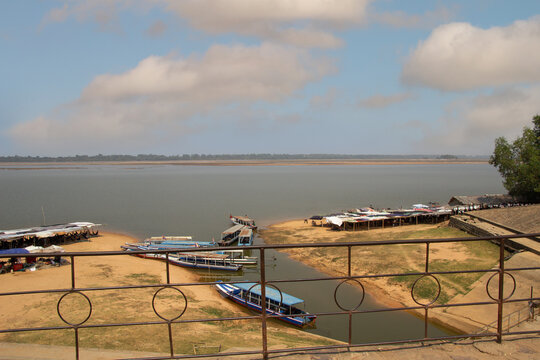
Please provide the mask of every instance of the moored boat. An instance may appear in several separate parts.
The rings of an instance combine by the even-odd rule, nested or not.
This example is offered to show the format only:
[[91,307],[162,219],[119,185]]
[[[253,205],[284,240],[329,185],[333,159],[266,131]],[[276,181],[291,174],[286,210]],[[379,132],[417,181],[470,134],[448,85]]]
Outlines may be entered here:
[[[205,252],[201,253],[197,252],[191,252],[189,253],[169,253],[168,257],[169,263],[182,267],[203,269],[231,271],[237,271],[243,268],[241,264],[234,263],[228,260],[228,255],[222,255],[214,253],[211,255]],[[120,247],[126,251],[141,251],[156,250],[143,245],[127,244]],[[167,260],[167,255],[159,253],[145,253],[141,254],[133,254],[137,257],[163,260]]]
[[255,221],[247,216],[236,216],[230,215],[230,219],[234,224],[241,225],[245,226],[253,230],[256,230],[257,228]]
[[253,230],[247,227],[244,227],[238,236],[238,245],[241,246],[251,246],[253,241]]
[[[265,309],[267,314],[272,315],[287,315],[278,318],[278,319],[296,326],[303,327],[314,323],[316,316],[310,314],[305,311],[298,308],[298,305],[303,304],[304,300],[300,299],[267,286],[265,289],[266,301]],[[254,283],[233,283],[231,284],[219,283],[215,285],[217,290],[222,296],[250,309],[260,312],[262,311],[262,304],[261,285]]]
[[215,253],[227,255],[230,262],[235,264],[250,265],[256,265],[258,261],[258,258],[253,256],[245,256],[243,250],[216,250]]
[[241,232],[244,228],[244,225],[235,225],[231,227],[222,232],[221,236],[221,240],[219,244],[219,245],[224,246],[226,246],[231,244],[237,240]]

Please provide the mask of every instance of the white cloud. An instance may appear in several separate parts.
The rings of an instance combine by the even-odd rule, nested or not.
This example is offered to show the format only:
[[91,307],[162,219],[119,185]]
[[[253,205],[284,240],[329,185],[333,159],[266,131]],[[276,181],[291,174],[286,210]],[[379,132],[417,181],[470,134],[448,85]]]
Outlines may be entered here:
[[367,6],[371,0],[253,0],[249,1],[239,0],[189,0],[183,1],[167,0],[167,8],[189,22],[192,27],[211,33],[222,33],[227,32],[250,36],[272,41],[277,41],[303,47],[334,48],[342,45],[342,41],[331,34],[331,30],[345,26],[363,23],[366,16]]
[[532,127],[532,117],[540,112],[540,85],[527,88],[509,88],[496,91],[488,95],[480,95],[473,98],[456,101],[449,106],[447,116],[442,119],[439,128],[425,127],[424,136],[420,144],[417,144],[416,148],[420,147],[431,153],[441,153],[445,152],[459,154],[492,154],[495,138],[503,136],[512,141],[521,134],[524,126]]
[[175,12],[180,17],[188,19],[196,27],[210,32],[233,31],[240,30],[246,27],[257,27],[261,24],[265,25],[272,24],[289,24],[299,21],[310,21],[327,24],[342,25],[346,23],[358,23],[363,21],[366,14],[366,10],[369,0],[298,0],[294,1],[286,0],[186,0],[182,1],[166,0],[169,9]]
[[75,0],[64,2],[63,6],[54,9],[45,15],[41,25],[64,21],[69,17],[75,17],[79,22],[96,21],[102,29],[118,29],[119,25],[115,20],[120,12],[134,9],[140,12],[145,12],[156,7],[174,13],[177,17],[186,21],[194,28],[211,34],[232,33],[259,38],[264,41],[279,42],[307,48],[335,48],[342,45],[342,41],[333,35],[332,31],[346,26],[364,23],[367,7],[371,0],[298,0],[294,1],[284,0],[161,0],[97,0],[89,1]]
[[402,73],[402,79],[405,83],[430,87],[437,89],[453,91],[470,89],[489,86],[497,86],[524,83],[534,83],[540,81],[540,17],[536,16],[528,20],[517,21],[506,27],[494,27],[486,30],[475,27],[467,23],[453,23],[440,26],[433,31],[428,39],[418,45],[405,64]]
[[135,68],[120,74],[106,74],[98,76],[85,88],[77,101],[59,108],[56,112],[13,127],[9,132],[12,139],[25,146],[40,148],[62,147],[66,149],[74,145],[78,147],[100,144],[105,148],[120,144],[134,144],[144,139],[145,144],[160,138],[161,134],[175,135],[195,131],[202,126],[200,122],[208,121],[211,114],[218,118],[220,110],[238,104],[255,104],[259,102],[280,102],[295,94],[306,85],[334,71],[332,63],[327,59],[315,59],[306,51],[265,43],[259,46],[213,46],[203,55],[184,58],[151,56],[141,61]]
[[397,93],[399,94],[387,95],[378,94],[367,98],[358,100],[358,106],[366,108],[382,108],[387,107],[393,104],[405,101],[410,99],[414,97],[412,93]]

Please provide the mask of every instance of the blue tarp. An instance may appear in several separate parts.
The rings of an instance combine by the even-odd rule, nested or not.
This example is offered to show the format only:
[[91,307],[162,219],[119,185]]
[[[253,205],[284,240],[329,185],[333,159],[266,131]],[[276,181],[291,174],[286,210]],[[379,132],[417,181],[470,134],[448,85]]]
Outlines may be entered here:
[[0,250],[0,255],[13,254],[28,254],[29,252],[29,251],[23,248],[12,248],[14,249]]
[[[304,302],[304,300],[300,299],[288,294],[282,292],[283,297],[283,301],[281,301],[281,298],[279,291],[271,287],[266,286],[266,297],[275,301],[279,303],[280,301],[285,305],[292,306]],[[257,283],[234,283],[230,285],[232,285],[247,291]],[[252,288],[251,292],[260,296],[261,296],[261,286],[257,285]]]

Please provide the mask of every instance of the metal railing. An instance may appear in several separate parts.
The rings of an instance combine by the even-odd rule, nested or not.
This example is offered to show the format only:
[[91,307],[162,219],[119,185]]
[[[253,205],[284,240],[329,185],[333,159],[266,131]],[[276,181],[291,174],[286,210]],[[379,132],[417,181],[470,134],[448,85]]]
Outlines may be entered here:
[[[252,246],[248,248],[259,253],[261,303],[266,304],[266,285],[279,289],[279,284],[313,281],[332,280],[340,281],[334,292],[334,302],[341,311],[310,313],[317,316],[347,315],[349,324],[348,333],[348,342],[343,344],[277,349],[269,349],[268,344],[267,321],[271,318],[285,317],[287,315],[270,315],[263,311],[260,315],[195,319],[183,319],[189,301],[182,289],[187,286],[214,285],[219,282],[171,283],[169,256],[174,250],[130,251],[129,255],[152,253],[166,254],[165,268],[166,278],[165,284],[149,284],[102,287],[78,287],[76,283],[76,263],[78,258],[101,256],[126,256],[126,251],[90,252],[72,252],[48,254],[46,256],[60,256],[71,259],[71,284],[70,288],[39,290],[2,292],[0,297],[55,293],[61,295],[57,303],[57,314],[66,325],[4,329],[0,329],[0,334],[58,330],[73,330],[75,342],[75,358],[79,360],[79,330],[87,328],[105,328],[150,325],[166,325],[168,330],[169,355],[165,357],[153,357],[152,359],[173,359],[254,354],[266,359],[271,354],[328,349],[348,349],[361,346],[400,344],[440,340],[452,340],[464,338],[494,338],[499,344],[504,336],[519,334],[536,334],[540,331],[503,331],[503,307],[508,303],[539,301],[540,297],[512,298],[517,286],[515,278],[511,272],[530,271],[540,271],[540,266],[505,269],[504,243],[506,239],[522,237],[539,237],[540,233],[520,235],[510,235],[490,237],[403,240],[336,243],[307,243]],[[262,339],[260,350],[241,351],[222,353],[188,355],[175,353],[172,325],[182,323],[213,322],[260,319]],[[267,280],[265,268],[267,252],[272,249],[276,250],[295,249],[300,248],[347,248],[347,275],[310,278]],[[121,290],[155,288],[152,303],[152,309],[159,320],[149,321],[88,324],[93,308],[89,293],[100,290]],[[353,343],[352,315],[384,312],[407,311],[423,311],[424,329],[424,336],[418,339],[363,343]],[[363,290],[363,279],[391,278],[398,276],[417,276],[410,291],[412,299],[416,305],[390,308],[365,310],[360,309],[364,299],[364,292],[358,304],[351,308],[344,307],[337,298],[338,288],[345,282],[354,282]],[[364,247],[402,245],[407,244],[425,244],[424,272],[417,272],[352,275],[353,258],[351,249]],[[437,271],[430,271],[430,245],[435,244],[481,241],[486,240],[499,242],[499,260],[497,268],[473,270]],[[472,334],[465,334],[440,337],[430,337],[428,333],[429,314],[432,309],[484,305],[497,304],[497,316],[495,331]],[[441,282],[438,277],[444,274],[493,273],[486,285],[486,291],[490,301],[444,304],[435,304],[441,293]],[[185,299],[185,305],[178,315],[167,318],[156,309],[155,302],[162,290],[171,289],[178,292]],[[61,310],[61,305],[66,296],[79,295],[82,300],[88,303],[88,313],[82,321],[70,323]],[[422,278],[432,278],[437,288],[435,296],[431,299],[423,302],[415,296],[415,287]],[[504,276],[511,278],[513,289],[509,295],[504,295]],[[498,280],[498,294],[492,295],[489,288],[490,280]],[[195,248],[182,250],[184,252],[208,251],[212,248]],[[26,257],[30,254],[1,255],[0,258]],[[224,283],[237,283],[249,281],[225,281]],[[232,249],[246,249],[246,247],[228,247]]]

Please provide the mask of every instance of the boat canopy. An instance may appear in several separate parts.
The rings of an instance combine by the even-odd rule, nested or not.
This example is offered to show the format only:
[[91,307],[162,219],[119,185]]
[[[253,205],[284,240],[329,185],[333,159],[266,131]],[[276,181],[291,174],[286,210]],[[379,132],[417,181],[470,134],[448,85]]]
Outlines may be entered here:
[[251,237],[253,233],[252,229],[245,227],[246,228],[242,229],[239,235],[241,237]]
[[222,234],[232,234],[241,230],[244,226],[245,225],[234,225],[223,232]]
[[[281,298],[279,291],[271,287],[266,286],[266,297],[279,303],[281,301],[283,305],[293,306],[304,302],[304,300],[300,299],[288,294],[282,292],[283,300]],[[252,283],[234,283],[230,284],[237,287],[243,290],[248,291],[251,287],[251,292],[260,296],[261,296],[261,288],[260,284]],[[257,285],[259,286],[252,286]]]

